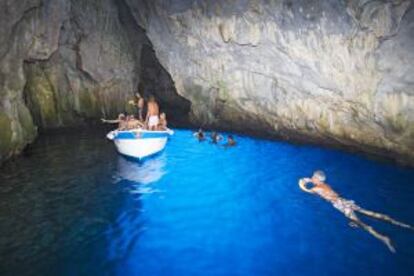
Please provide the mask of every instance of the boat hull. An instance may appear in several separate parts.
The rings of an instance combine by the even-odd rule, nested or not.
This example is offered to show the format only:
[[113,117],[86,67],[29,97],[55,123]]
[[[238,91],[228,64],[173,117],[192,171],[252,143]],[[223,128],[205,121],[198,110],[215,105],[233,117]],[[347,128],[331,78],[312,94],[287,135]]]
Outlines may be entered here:
[[116,147],[118,152],[126,156],[135,158],[140,159],[156,154],[164,149],[167,142],[167,138],[155,138],[151,139],[143,139],[127,140],[123,139],[121,140],[118,139],[114,141]]
[[113,131],[107,134],[107,139],[113,140],[118,152],[123,155],[132,158],[141,160],[145,158],[156,154],[162,151],[165,147],[169,137],[174,133],[170,130],[164,131],[150,131],[138,129],[137,130],[123,131]]

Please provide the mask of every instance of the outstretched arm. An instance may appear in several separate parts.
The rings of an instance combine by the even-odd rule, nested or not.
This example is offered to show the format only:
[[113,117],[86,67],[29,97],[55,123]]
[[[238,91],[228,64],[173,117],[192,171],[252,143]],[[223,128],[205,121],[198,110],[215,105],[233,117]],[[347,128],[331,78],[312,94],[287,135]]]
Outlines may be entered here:
[[110,120],[102,119],[100,120],[104,123],[119,123],[119,120]]
[[306,187],[306,184],[312,181],[310,180],[312,179],[307,178],[303,178],[299,180],[299,185],[300,189],[308,193],[314,193],[314,191],[313,190]]

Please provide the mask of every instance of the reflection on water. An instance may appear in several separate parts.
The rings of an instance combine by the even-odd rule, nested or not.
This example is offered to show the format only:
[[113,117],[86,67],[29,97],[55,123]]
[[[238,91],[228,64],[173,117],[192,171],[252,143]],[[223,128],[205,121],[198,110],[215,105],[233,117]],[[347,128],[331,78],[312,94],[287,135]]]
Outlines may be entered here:
[[238,146],[226,149],[220,146],[194,140],[190,131],[177,130],[163,153],[142,163],[131,161],[117,154],[112,143],[105,140],[105,132],[78,132],[43,136],[30,151],[29,155],[7,163],[0,171],[0,275],[285,275],[391,275],[413,275],[414,235],[410,232],[382,223],[369,221],[375,228],[391,237],[397,246],[397,254],[393,255],[380,242],[361,230],[349,227],[343,216],[325,201],[304,193],[297,186],[298,177],[308,176],[316,169],[322,169],[328,174],[328,181],[339,193],[367,208],[388,214],[409,223],[414,223],[414,184],[414,170],[367,160],[358,156],[316,147],[299,146],[236,136]]
[[141,202],[141,195],[156,193],[161,192],[150,184],[160,180],[165,173],[166,155],[167,154],[163,153],[143,162],[139,162],[120,156],[117,157],[117,164],[113,179],[115,184],[119,185],[126,191],[133,196],[134,201],[128,201],[128,206],[124,206],[124,209],[109,227],[106,232],[106,238],[108,242],[107,254],[106,258],[114,262],[116,262],[131,255],[131,251],[135,248],[142,233],[146,230],[145,223],[145,219],[142,215]]
[[158,181],[165,173],[165,168],[164,170],[166,156],[164,152],[163,154],[156,156],[155,158],[149,159],[143,162],[139,162],[125,158],[121,156],[118,157],[117,172],[116,180],[126,180],[134,182],[138,185],[144,184],[149,184]]

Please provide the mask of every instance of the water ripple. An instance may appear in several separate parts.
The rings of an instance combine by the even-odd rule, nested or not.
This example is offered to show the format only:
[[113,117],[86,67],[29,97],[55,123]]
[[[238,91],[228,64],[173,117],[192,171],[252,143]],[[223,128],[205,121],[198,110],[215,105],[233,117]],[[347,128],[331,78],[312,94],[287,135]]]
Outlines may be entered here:
[[162,154],[141,163],[130,161],[118,155],[112,144],[104,139],[104,131],[45,135],[28,151],[26,156],[7,163],[0,171],[0,274],[5,275],[280,275],[350,274],[409,275],[414,271],[414,234],[371,220],[365,220],[377,229],[393,238],[397,246],[398,253],[392,256],[381,243],[359,229],[350,228],[343,216],[323,200],[301,192],[297,185],[297,178],[310,175],[314,169],[324,169],[332,186],[346,197],[354,199],[364,207],[387,213],[407,222],[414,223],[414,186],[410,184],[414,176],[414,171],[364,159],[358,156],[311,146],[299,146],[235,135],[238,146],[229,148],[195,140],[189,130],[177,130]]

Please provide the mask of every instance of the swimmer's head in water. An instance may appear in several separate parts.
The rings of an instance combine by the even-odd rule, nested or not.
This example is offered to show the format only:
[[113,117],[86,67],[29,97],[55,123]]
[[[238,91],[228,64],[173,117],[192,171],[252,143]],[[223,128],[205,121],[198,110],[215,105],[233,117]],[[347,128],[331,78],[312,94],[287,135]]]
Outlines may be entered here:
[[326,180],[326,176],[324,172],[320,170],[317,171],[316,171],[313,173],[313,177],[311,178],[314,178],[321,182],[324,182]]

